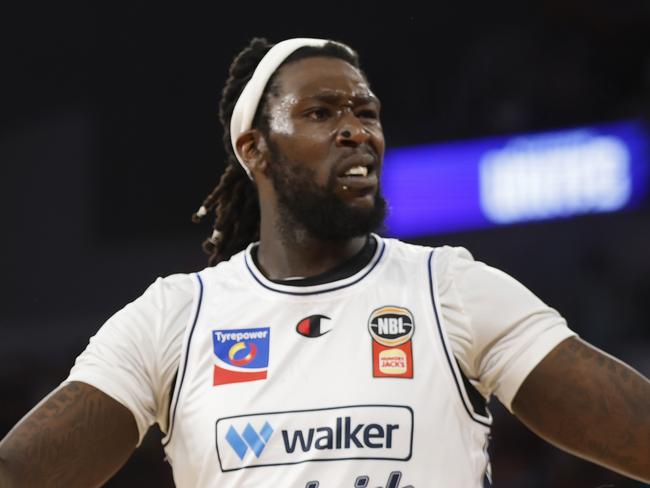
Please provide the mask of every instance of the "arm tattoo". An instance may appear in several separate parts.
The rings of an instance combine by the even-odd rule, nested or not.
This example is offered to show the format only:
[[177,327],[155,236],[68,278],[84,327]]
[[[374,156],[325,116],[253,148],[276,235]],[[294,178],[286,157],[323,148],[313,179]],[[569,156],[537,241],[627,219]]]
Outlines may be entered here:
[[22,485],[62,487],[98,485],[112,475],[126,459],[135,446],[137,432],[133,418],[127,409],[95,388],[83,384],[72,382],[52,394],[12,430],[0,445],[0,454]]
[[650,382],[640,374],[625,364],[580,340],[573,338],[562,342],[538,365],[524,382],[515,398],[513,409],[518,417],[530,428],[552,443],[568,451],[626,475],[650,481]]

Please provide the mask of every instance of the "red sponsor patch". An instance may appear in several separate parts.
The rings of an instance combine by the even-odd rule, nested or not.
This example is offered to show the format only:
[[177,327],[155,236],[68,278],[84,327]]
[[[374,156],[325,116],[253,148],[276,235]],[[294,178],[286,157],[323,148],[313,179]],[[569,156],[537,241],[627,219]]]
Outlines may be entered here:
[[247,372],[234,371],[220,367],[215,365],[213,369],[213,386],[216,386],[226,384],[252,381],[266,379],[267,377],[267,371]]

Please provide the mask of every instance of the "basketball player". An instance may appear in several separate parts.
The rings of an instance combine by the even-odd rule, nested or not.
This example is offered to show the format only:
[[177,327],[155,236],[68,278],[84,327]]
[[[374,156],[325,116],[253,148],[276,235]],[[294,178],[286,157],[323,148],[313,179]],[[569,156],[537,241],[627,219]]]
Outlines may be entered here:
[[577,338],[558,313],[505,273],[478,262],[463,248],[413,246],[376,235],[386,212],[379,185],[384,146],[379,103],[349,46],[317,39],[291,39],[272,46],[256,38],[234,59],[219,110],[229,162],[219,184],[195,214],[195,220],[214,215],[214,231],[205,244],[211,266],[196,274],[159,278],[143,295],[110,318],[79,357],[67,380],[24,418],[0,444],[1,486],[99,486],[121,467],[155,421],[162,427],[164,447],[178,486],[230,488],[248,486],[324,488],[344,487],[437,488],[490,486],[491,476],[486,450],[491,418],[484,404],[493,394],[533,431],[558,447],[633,478],[650,482],[650,382],[628,366]]

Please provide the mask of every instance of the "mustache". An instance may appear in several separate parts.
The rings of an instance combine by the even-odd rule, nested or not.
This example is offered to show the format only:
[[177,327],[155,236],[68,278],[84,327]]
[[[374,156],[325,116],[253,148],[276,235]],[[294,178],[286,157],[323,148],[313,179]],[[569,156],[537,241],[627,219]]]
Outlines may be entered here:
[[343,152],[340,156],[336,161],[336,165],[338,165],[345,161],[355,157],[362,156],[371,156],[374,160],[376,165],[379,166],[381,165],[382,161],[378,152],[374,147],[370,145],[365,144],[360,147],[351,147],[342,150]]

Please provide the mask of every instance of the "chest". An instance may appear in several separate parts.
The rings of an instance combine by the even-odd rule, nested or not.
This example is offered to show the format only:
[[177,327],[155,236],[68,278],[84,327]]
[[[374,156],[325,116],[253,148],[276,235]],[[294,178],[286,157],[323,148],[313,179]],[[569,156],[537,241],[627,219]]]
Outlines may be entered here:
[[327,404],[332,395],[357,401],[366,398],[386,402],[416,393],[420,385],[432,381],[431,375],[442,367],[438,351],[441,339],[437,337],[431,309],[416,290],[405,287],[387,286],[382,289],[376,287],[335,299],[280,301],[256,299],[242,300],[207,297],[189,343],[185,384],[188,401],[209,404],[224,414],[270,407],[290,401],[297,407],[313,407]]
[[330,296],[294,297],[218,292],[207,285],[197,318],[186,339],[184,362],[172,443],[166,448],[178,480],[187,479],[188,486],[204,485],[218,479],[227,486],[260,486],[277,476],[278,486],[308,486],[309,480],[329,481],[328,486],[345,486],[361,475],[387,479],[396,470],[429,464],[428,456],[434,456],[442,474],[452,451],[462,452],[471,444],[479,453],[485,438],[482,432],[464,429],[468,423],[458,399],[432,302],[425,284],[398,280],[386,280],[342,290]]

